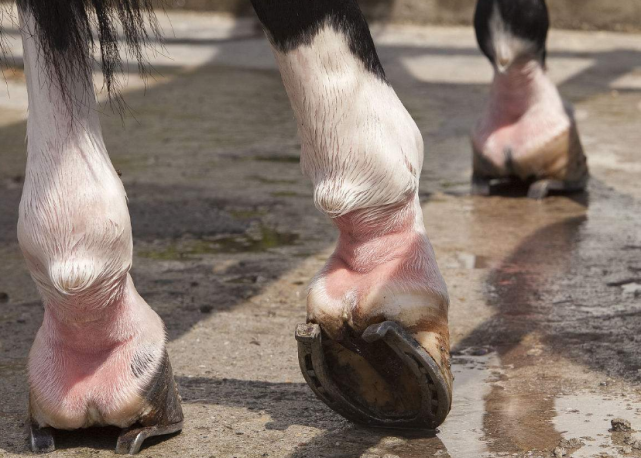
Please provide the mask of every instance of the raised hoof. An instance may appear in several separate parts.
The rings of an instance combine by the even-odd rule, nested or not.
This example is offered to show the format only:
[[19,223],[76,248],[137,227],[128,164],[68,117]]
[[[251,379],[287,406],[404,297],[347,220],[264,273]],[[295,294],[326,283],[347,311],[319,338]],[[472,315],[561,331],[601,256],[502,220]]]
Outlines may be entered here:
[[583,191],[587,182],[583,180],[575,182],[543,179],[535,182],[530,185],[528,192],[528,198],[538,200],[546,198],[550,192],[559,192],[570,193]]
[[491,184],[489,179],[477,175],[473,175],[471,182],[471,194],[477,196],[491,196]]
[[433,358],[398,323],[388,321],[367,327],[361,338],[365,343],[384,342],[410,370],[415,378],[420,391],[420,403],[416,412],[408,415],[384,415],[356,402],[346,393],[342,391],[332,378],[327,364],[323,347],[323,334],[318,324],[302,324],[297,327],[295,336],[298,343],[299,362],[304,378],[312,390],[325,404],[344,417],[356,423],[373,427],[434,430],[446,419],[451,406],[451,393],[447,381]]
[[33,453],[49,453],[55,451],[54,429],[50,428],[40,428],[32,423],[30,423],[29,436],[30,447]]
[[123,430],[118,439],[115,451],[116,454],[129,455],[134,455],[139,452],[145,440],[151,437],[163,435],[167,435],[176,433],[182,430],[183,423],[182,421],[171,425],[163,426],[137,427],[133,427]]

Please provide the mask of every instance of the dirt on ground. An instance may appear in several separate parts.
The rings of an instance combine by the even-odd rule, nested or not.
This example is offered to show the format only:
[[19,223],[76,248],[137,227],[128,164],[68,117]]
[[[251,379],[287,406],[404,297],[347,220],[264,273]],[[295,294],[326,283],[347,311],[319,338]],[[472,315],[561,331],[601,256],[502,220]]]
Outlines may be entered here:
[[[573,102],[592,174],[588,193],[531,201],[518,194],[486,198],[470,196],[471,153],[468,134],[486,98],[492,69],[478,51],[470,28],[375,27],[374,34],[388,77],[424,134],[427,151],[420,192],[428,232],[450,292],[455,391],[452,413],[436,435],[359,428],[340,418],[313,396],[299,372],[293,328],[305,320],[305,286],[331,253],[337,234],[331,223],[312,206],[312,186],[301,173],[295,123],[268,45],[251,22],[231,21],[207,15],[173,14],[161,20],[169,32],[164,51],[151,55],[155,72],[145,85],[132,66],[124,96],[130,109],[124,119],[105,108],[102,118],[104,134],[114,165],[121,173],[128,194],[135,242],[133,277],[138,290],[167,324],[170,356],[187,415],[184,432],[170,439],[148,441],[141,457],[360,457],[377,458],[450,457],[641,457],[641,352],[641,167],[639,148],[641,141],[641,35],[552,32],[548,66],[564,97]],[[26,89],[21,71],[22,55],[15,31],[10,30],[5,87],[0,90],[0,457],[28,456],[25,428],[28,392],[26,366],[29,349],[42,318],[43,308],[21,256],[16,237],[16,224],[25,164]],[[89,430],[59,434],[55,457],[112,457],[117,430]],[[613,419],[630,422],[630,432],[612,428]]]

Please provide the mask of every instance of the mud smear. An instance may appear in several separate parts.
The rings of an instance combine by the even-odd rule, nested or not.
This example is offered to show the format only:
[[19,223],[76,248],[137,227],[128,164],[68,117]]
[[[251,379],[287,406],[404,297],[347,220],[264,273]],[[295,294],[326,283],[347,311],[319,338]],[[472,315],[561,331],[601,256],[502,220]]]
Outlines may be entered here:
[[611,431],[611,423],[614,418],[621,418],[630,421],[634,428],[641,426],[641,412],[637,399],[630,399],[621,392],[621,396],[606,396],[593,391],[581,393],[560,395],[556,400],[555,404],[557,415],[554,421],[556,428],[562,432],[563,438],[567,440],[578,439],[584,444],[570,455],[574,458],[590,458],[604,452],[622,453],[628,456],[637,457],[641,456],[641,451],[635,442],[641,438],[639,433],[631,433],[624,434]]

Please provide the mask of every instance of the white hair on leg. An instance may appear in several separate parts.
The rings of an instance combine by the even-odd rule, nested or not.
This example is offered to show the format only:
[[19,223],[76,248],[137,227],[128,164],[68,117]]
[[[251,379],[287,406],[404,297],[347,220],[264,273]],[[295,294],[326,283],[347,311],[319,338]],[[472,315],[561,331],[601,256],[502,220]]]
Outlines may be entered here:
[[316,206],[331,217],[339,217],[356,210],[379,208],[400,203],[417,192],[419,176],[423,161],[423,142],[420,132],[391,87],[363,65],[350,51],[346,36],[329,26],[324,26],[314,37],[309,45],[304,44],[286,53],[274,50],[289,97],[296,115],[302,146],[301,168],[315,186],[314,197]]
[[[140,389],[150,384],[164,354],[165,338],[163,323],[138,294],[128,273],[132,262],[132,235],[124,188],[111,163],[102,138],[90,69],[65,75],[64,85],[52,83],[38,36],[34,32],[34,17],[23,9],[20,13],[29,101],[27,167],[19,214],[18,238],[28,266],[44,302],[45,316],[29,356],[30,412],[37,425],[65,429],[109,425],[125,427],[136,421],[148,406]],[[68,91],[70,103],[66,103],[62,90]],[[144,363],[144,368],[135,367],[138,360]]]

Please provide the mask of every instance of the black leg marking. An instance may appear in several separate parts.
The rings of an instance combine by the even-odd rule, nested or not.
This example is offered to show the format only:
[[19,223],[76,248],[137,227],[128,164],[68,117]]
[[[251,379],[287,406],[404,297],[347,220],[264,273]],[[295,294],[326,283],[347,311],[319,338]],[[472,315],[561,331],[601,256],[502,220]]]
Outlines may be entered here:
[[[98,30],[97,39],[101,55],[102,69],[109,95],[116,95],[117,89],[115,74],[121,68],[120,51],[124,45],[131,54],[137,58],[142,70],[145,59],[143,48],[149,41],[149,34],[159,38],[159,30],[153,11],[152,0],[17,0],[18,7],[23,11],[32,14],[35,20],[35,33],[40,42],[42,53],[41,57],[47,65],[51,82],[59,86],[68,104],[72,96],[67,86],[69,79],[78,74],[84,75],[90,72],[93,60],[88,52],[89,46],[95,44],[91,26],[96,25]],[[121,42],[119,29],[125,36]]]
[[282,52],[290,51],[302,45],[309,45],[322,27],[329,25],[347,37],[351,52],[362,61],[368,71],[372,72],[382,80],[386,81],[385,73],[379,59],[366,21],[356,1],[352,0],[252,0],[256,13],[266,29],[269,37],[274,46]]
[[29,441],[32,452],[37,453],[49,453],[55,451],[54,429],[50,428],[40,428],[30,419],[29,426]]
[[490,22],[496,8],[499,11],[504,24],[512,34],[535,45],[534,53],[540,56],[541,62],[545,64],[546,50],[546,43],[549,26],[549,15],[545,0],[478,0],[475,11],[474,24],[477,40],[481,50],[491,62],[495,63],[494,47],[492,41],[493,37],[490,28]]
[[122,432],[118,439],[115,453],[134,455],[138,453],[145,440],[151,437],[176,433],[182,430],[184,417],[180,403],[180,399],[168,355],[165,351],[161,365],[154,379],[143,395],[145,399],[151,407],[151,411],[137,421],[138,422]]
[[418,413],[412,417],[382,417],[364,409],[345,396],[331,378],[325,359],[322,341],[323,337],[320,326],[315,324],[304,324],[297,327],[295,335],[298,345],[299,362],[304,378],[312,390],[325,404],[344,417],[356,423],[374,427],[433,430],[444,421],[451,407],[451,394],[448,384],[436,363],[414,338],[407,333],[398,323],[388,321],[368,327],[362,335],[363,340],[370,343],[382,339],[401,359],[411,370],[417,379],[421,392],[421,405]]

